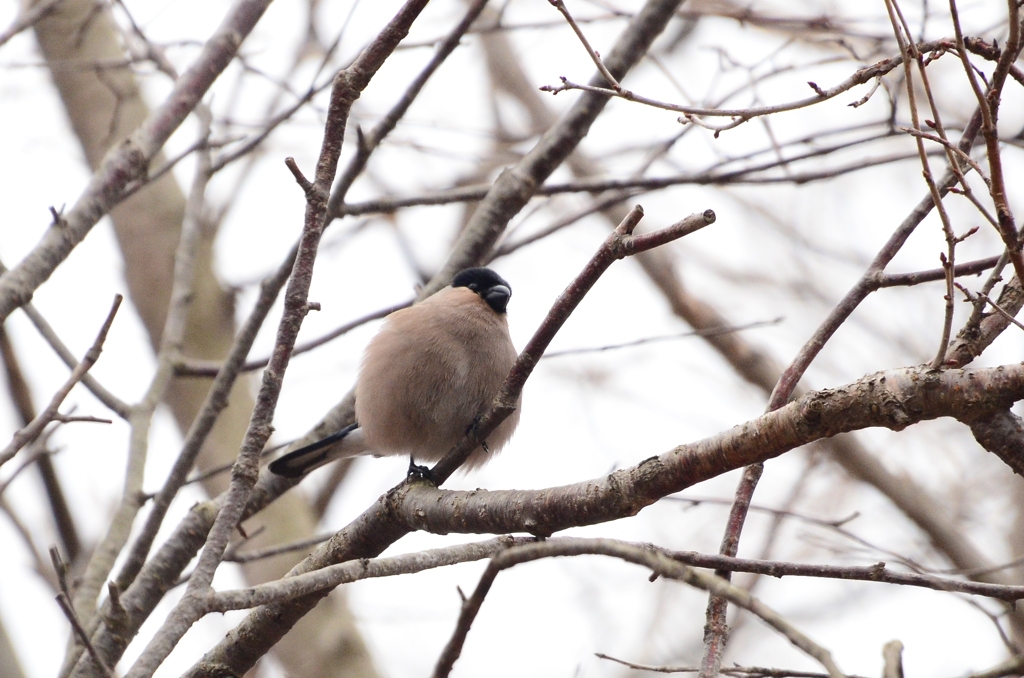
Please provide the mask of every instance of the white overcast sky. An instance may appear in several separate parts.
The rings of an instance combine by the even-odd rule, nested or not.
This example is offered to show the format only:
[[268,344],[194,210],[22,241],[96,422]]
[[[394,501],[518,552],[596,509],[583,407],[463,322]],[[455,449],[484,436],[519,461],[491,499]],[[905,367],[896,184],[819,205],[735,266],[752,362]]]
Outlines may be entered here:
[[[912,162],[802,187],[683,188],[641,197],[648,229],[712,207],[719,217],[714,226],[671,246],[686,284],[737,323],[783,319],[743,335],[785,364],[842,295],[925,189]],[[500,457],[480,471],[453,479],[452,488],[539,488],[591,478],[746,421],[764,411],[765,399],[697,339],[543,361],[526,388],[521,429]],[[651,663],[701,642],[704,595],[673,582],[651,582],[634,566],[590,557],[529,564],[500,576],[472,632],[454,675],[619,675],[619,669],[592,656],[595,651]],[[848,673],[878,675],[883,643],[897,637],[904,643],[907,676],[952,676],[996,664],[1005,653],[987,618],[956,596],[872,584],[788,579],[763,582],[758,594],[832,652]],[[6,217],[0,229],[0,259],[10,267],[31,250],[49,224],[49,206],[72,205],[90,177],[30,33],[24,33],[0,48],[0,176]],[[469,37],[429,86],[371,168],[406,195],[448,186],[469,171],[492,126],[478,46]],[[322,132],[320,112],[305,112],[274,135],[218,237],[217,270],[226,285],[242,285],[238,313],[243,318],[253,297],[252,282],[274,268],[301,229],[304,200],[281,161],[291,155],[311,174]],[[412,678],[428,672],[453,628],[459,594],[475,587],[483,562],[349,587],[351,604],[383,675]],[[867,430],[860,437],[884,462],[948,500],[992,560],[1007,558],[998,535],[1009,519],[1004,493],[984,490],[1007,473],[954,422],[930,422],[903,433]],[[878,294],[842,329],[807,374],[814,388],[845,384],[873,371],[926,362],[935,353],[941,322],[941,288],[929,286]],[[413,282],[390,225],[379,219],[349,238],[354,220],[335,223],[326,234],[310,297],[324,308],[308,317],[300,341],[411,295]],[[111,225],[104,219],[37,293],[34,302],[78,356],[89,346],[116,292],[126,293]],[[68,626],[9,521],[0,516],[0,614],[29,678],[53,677],[62,657]],[[559,334],[552,349],[596,346],[686,330],[633,262],[616,263]],[[118,420],[109,426],[79,424],[56,432],[57,464],[87,542],[99,539],[119,496],[128,427]],[[514,289],[509,314],[514,342],[521,349],[553,300],[603,240],[606,229],[596,217],[495,264]],[[274,424],[280,441],[302,435],[352,385],[361,350],[378,325],[369,325],[291,363]],[[872,489],[847,483],[837,470],[818,467],[803,512],[829,520],[860,512],[848,528],[876,545],[937,565],[922,534]],[[715,80],[722,43],[740,63],[760,62],[779,49],[781,38],[720,20],[706,20],[686,45],[687,66],[672,73],[685,92],[699,99],[727,89],[736,72]],[[644,541],[687,550],[717,551],[726,507],[662,502],[631,519],[571,532]],[[223,0],[126,1],[152,41],[183,44],[167,51],[179,68],[188,64],[229,7]],[[128,304],[118,316],[94,375],[121,398],[131,402],[144,392],[154,364],[141,324]],[[593,66],[567,28],[513,34],[527,70],[537,85],[589,78]],[[613,101],[582,147],[596,155],[670,136],[678,127],[675,114]],[[277,0],[243,46],[253,66],[279,75],[304,24],[302,2]],[[360,462],[325,518],[323,530],[339,529],[403,476],[405,460]],[[442,264],[460,212],[452,206],[401,211],[396,222],[430,270]],[[41,407],[68,373],[19,312],[7,323]],[[355,110],[365,127],[383,112],[431,53],[424,48],[403,50],[375,79]],[[857,110],[845,106],[867,90],[857,89],[815,114],[774,117],[772,133],[783,139],[884,114],[881,100]],[[765,143],[766,129],[755,121],[716,140],[703,133],[673,160],[685,170]],[[741,664],[812,669],[816,666],[773,632],[743,628]],[[237,612],[199,622],[157,674],[162,678],[178,675],[241,618]],[[36,477],[28,472],[8,489],[4,499],[20,509],[43,552],[55,540]],[[807,96],[806,79],[832,86],[856,69],[846,62],[821,66],[758,91],[765,104]],[[883,3],[785,1],[749,4],[799,14],[862,13],[864,30],[882,27]],[[780,506],[808,458],[801,451],[770,462],[755,503]],[[170,465],[182,437],[163,410],[153,425],[147,487],[157,487]],[[935,268],[943,245],[937,224],[929,219],[891,268],[900,271]],[[351,57],[399,5],[391,0],[357,5],[342,45]],[[784,527],[792,556],[825,560],[838,537],[793,521]],[[408,38],[411,43],[443,35],[463,5],[434,0]],[[626,84],[669,100],[680,96],[659,69],[645,62]],[[570,196],[553,207],[526,210],[515,222],[528,232],[585,203]],[[512,0],[507,9],[510,22],[559,19],[544,0]],[[254,124],[272,87],[251,82],[235,115]],[[978,364],[1020,360],[1020,332],[1006,334]],[[325,3],[318,26],[332,37],[352,10],[348,1]],[[412,534],[387,553],[467,541],[472,537]],[[738,476],[734,472],[683,493],[692,497],[730,497]],[[988,0],[964,10],[971,31],[991,26],[1001,4]],[[1010,86],[1001,120],[1010,130],[1024,125],[1021,88]],[[610,20],[584,28],[598,51],[606,51],[624,24]],[[963,258],[986,257],[996,249],[996,234],[984,230],[963,245]],[[739,555],[757,555],[766,519],[755,514]],[[106,415],[102,406],[80,387],[66,401],[83,414]],[[835,562],[873,563],[884,557],[839,543]],[[168,81],[142,68],[151,105],[167,94]],[[15,414],[0,394],[0,441],[17,429]],[[190,120],[169,142],[170,154],[191,144],[196,129]],[[213,106],[226,105],[235,74],[231,70],[213,89]],[[119,666],[125,670],[154,630],[157,612]],[[173,524],[201,494],[191,489],[178,498],[168,524]],[[231,169],[209,187],[216,204],[233,185]],[[372,179],[354,186],[351,201],[379,195]],[[415,163],[404,161],[410,143],[438,150]],[[215,583],[222,587],[242,584],[237,572],[226,565]],[[776,58],[806,63],[812,51],[794,47]],[[1023,170],[1019,151],[1006,152],[1006,165],[1013,178]],[[0,27],[14,20],[17,2],[0,3]],[[609,175],[624,176],[637,158],[624,152],[622,168],[610,163]],[[269,325],[252,353],[265,356],[273,335]],[[565,93],[547,100],[558,111],[571,104],[576,94]],[[600,13],[599,5],[577,2],[569,7],[581,15]],[[190,161],[174,171],[183,187],[191,183]],[[523,115],[511,104],[502,109],[514,128]],[[959,202],[951,211],[969,225],[973,216]],[[312,69],[305,68],[292,86],[306,88]],[[943,495],[953,482],[965,496]],[[939,96],[964,96],[951,86]],[[948,34],[944,23],[930,37]]]

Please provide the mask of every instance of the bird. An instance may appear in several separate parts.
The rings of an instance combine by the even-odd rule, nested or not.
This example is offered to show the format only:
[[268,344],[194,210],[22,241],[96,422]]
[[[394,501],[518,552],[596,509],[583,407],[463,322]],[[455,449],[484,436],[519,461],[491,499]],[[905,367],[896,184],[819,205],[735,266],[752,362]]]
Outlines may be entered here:
[[[492,269],[479,267],[462,270],[452,280],[451,285],[418,303],[390,314],[365,349],[355,388],[355,423],[314,443],[284,455],[269,465],[270,472],[295,479],[333,460],[363,455],[382,456],[410,454],[410,472],[421,469],[415,462],[437,462],[466,435],[491,405],[518,357],[508,329],[506,309],[511,296],[511,285]],[[521,396],[512,413],[470,455],[461,470],[476,469],[505,446],[519,423]]]

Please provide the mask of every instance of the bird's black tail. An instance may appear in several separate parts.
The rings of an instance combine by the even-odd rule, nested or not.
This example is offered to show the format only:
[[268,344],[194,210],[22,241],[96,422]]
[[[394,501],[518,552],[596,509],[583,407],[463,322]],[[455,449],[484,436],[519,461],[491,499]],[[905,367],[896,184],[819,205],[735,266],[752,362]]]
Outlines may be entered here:
[[272,462],[268,467],[271,472],[288,478],[298,478],[336,457],[331,455],[331,447],[342,440],[358,427],[358,424],[352,424],[316,442],[289,453]]

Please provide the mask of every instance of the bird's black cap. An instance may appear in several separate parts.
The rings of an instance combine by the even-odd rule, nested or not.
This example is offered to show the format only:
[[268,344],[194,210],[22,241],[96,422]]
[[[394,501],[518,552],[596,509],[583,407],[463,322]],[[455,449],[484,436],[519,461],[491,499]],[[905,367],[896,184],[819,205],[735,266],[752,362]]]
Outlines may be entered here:
[[511,285],[494,271],[488,268],[480,267],[466,269],[458,273],[452,280],[452,287],[465,287],[475,292],[497,313],[504,313],[511,295]]

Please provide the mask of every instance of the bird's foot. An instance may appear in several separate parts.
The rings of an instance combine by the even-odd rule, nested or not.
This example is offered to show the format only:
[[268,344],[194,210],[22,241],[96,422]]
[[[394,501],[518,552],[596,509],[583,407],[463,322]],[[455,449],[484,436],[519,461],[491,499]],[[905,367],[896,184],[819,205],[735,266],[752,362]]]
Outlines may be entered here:
[[486,439],[480,439],[478,434],[479,424],[483,415],[478,415],[473,421],[467,429],[466,434],[472,436],[474,440],[477,440],[485,452],[488,456],[492,453],[487,443]]
[[431,469],[424,465],[419,465],[415,463],[414,458],[410,455],[410,460],[407,477],[417,479],[432,481]]

